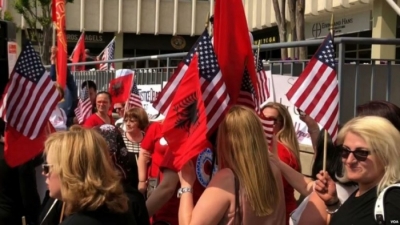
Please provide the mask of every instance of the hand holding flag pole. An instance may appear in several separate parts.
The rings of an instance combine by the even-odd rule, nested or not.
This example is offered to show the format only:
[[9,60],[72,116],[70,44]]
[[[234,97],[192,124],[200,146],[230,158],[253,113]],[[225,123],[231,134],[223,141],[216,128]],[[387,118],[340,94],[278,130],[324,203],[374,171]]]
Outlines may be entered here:
[[[323,171],[326,171],[327,152],[328,132],[325,128],[324,130],[324,140],[323,157]],[[334,36],[334,17],[333,12],[331,16],[330,31],[333,38]]]

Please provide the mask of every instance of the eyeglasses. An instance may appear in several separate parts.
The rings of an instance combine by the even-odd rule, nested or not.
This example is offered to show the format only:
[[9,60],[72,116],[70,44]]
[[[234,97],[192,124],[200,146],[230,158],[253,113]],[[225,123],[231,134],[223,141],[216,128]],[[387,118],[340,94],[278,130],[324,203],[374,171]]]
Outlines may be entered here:
[[358,148],[357,148],[353,151],[352,151],[346,147],[343,147],[342,145],[341,150],[340,148],[342,158],[347,159],[351,153],[353,154],[354,158],[358,161],[365,161],[367,158],[371,153],[370,151],[364,149]]
[[117,112],[123,109],[124,108],[115,108],[116,113]]
[[50,168],[54,165],[48,164],[42,164],[42,170],[45,175],[46,175],[50,173]]

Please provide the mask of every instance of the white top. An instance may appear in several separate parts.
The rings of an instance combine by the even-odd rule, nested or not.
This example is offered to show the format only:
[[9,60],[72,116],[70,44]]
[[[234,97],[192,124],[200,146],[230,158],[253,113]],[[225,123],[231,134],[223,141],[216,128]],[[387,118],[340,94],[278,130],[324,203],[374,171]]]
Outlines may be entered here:
[[116,127],[121,128],[125,133],[126,131],[126,127],[124,123],[124,118],[118,118],[120,119],[116,120],[115,125]]
[[49,120],[57,132],[58,131],[63,131],[67,130],[66,121],[67,123],[67,118],[66,114],[64,110],[58,107],[56,107],[56,108],[52,113],[49,119]]
[[[339,200],[343,204],[348,198],[358,187],[356,186],[347,186],[337,183],[336,184],[336,188]],[[291,217],[290,215],[289,225],[297,225],[301,217],[301,216],[309,201],[309,197],[311,196],[307,196],[298,207],[297,209],[292,212]]]

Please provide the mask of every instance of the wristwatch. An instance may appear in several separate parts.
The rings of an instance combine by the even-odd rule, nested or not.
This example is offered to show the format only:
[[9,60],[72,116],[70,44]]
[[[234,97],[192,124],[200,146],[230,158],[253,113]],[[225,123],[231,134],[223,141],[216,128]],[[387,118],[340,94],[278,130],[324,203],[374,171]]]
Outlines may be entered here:
[[178,198],[180,198],[182,194],[190,192],[191,193],[193,193],[193,189],[190,187],[184,187],[179,189],[178,188],[177,197]]
[[333,214],[337,212],[339,209],[341,205],[341,203],[339,199],[337,199],[337,201],[335,203],[327,205],[326,203],[326,205],[327,209],[326,207],[326,212],[329,214]]

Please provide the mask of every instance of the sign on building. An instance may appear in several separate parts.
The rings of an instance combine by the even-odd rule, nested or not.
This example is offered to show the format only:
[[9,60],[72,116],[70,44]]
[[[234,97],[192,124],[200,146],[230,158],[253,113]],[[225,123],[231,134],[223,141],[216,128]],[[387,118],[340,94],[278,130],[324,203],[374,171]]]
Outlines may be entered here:
[[[339,35],[358,32],[369,30],[371,29],[371,16],[369,10],[368,12],[364,12],[346,15],[339,16],[333,15],[335,16],[334,20],[334,24],[335,36]],[[330,29],[330,25],[331,17],[326,17],[318,21],[310,22],[305,23],[305,39],[311,39],[325,37],[328,33]]]

